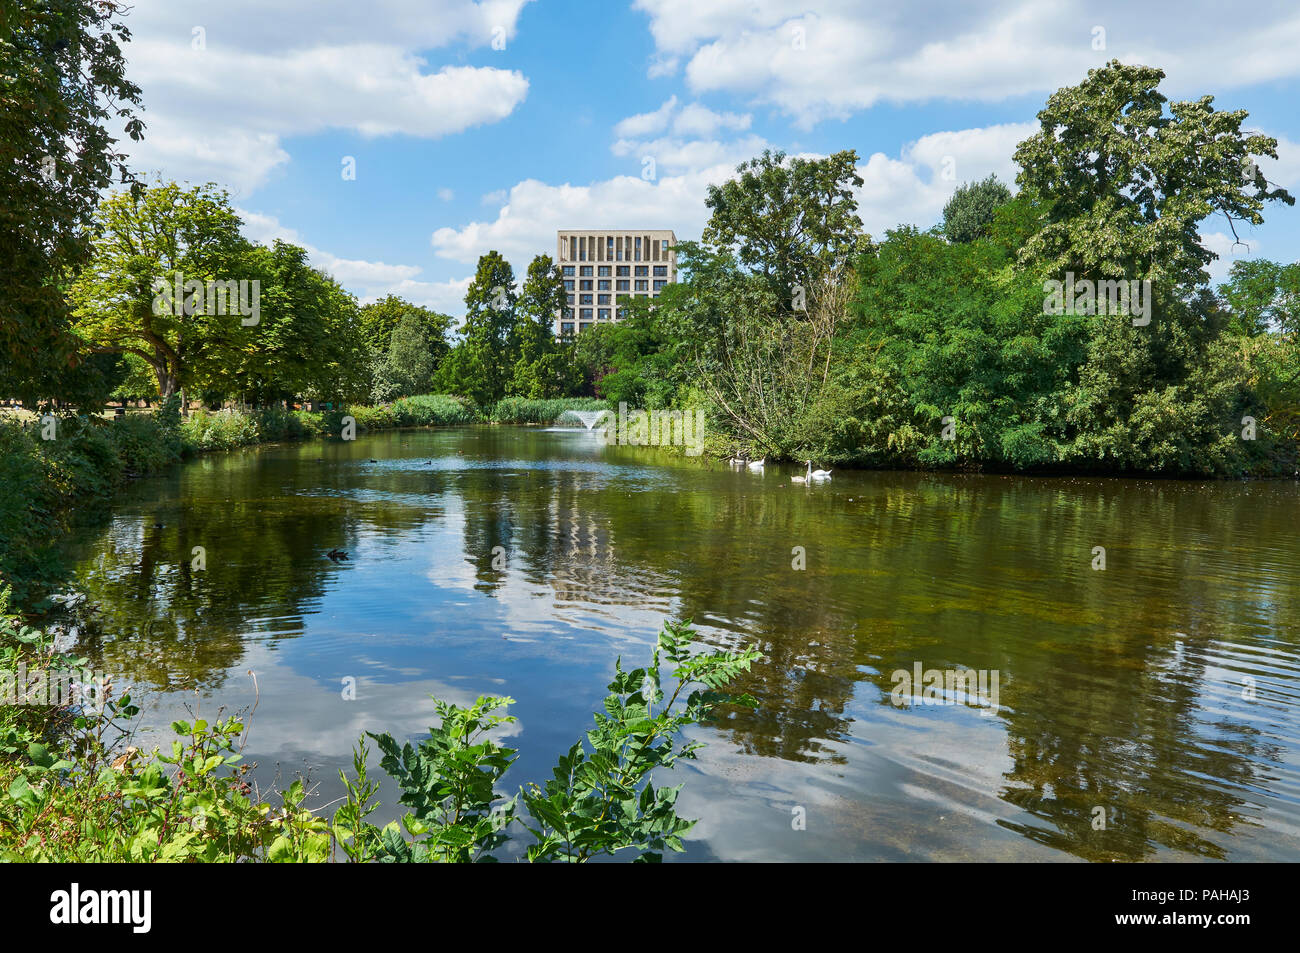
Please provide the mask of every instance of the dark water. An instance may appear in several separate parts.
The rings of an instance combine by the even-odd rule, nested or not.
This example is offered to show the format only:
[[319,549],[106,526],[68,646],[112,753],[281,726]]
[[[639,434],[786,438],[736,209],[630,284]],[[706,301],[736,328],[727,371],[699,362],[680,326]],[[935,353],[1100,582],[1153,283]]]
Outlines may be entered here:
[[[77,571],[67,582],[101,606],[102,629],[83,633],[80,651],[150,690],[146,721],[254,704],[248,750],[264,782],[308,773],[320,807],[339,795],[337,775],[364,729],[418,737],[433,716],[429,694],[464,703],[485,692],[512,695],[519,721],[507,743],[522,750],[511,783],[539,779],[590,723],[617,658],[642,662],[664,617],[692,617],[708,644],[759,647],[767,656],[744,685],[761,707],[695,734],[708,745],[697,764],[678,768],[682,813],[699,818],[686,859],[979,860],[1300,860],[1300,495],[1294,483],[1235,484],[837,472],[829,484],[802,488],[774,467],[762,475],[605,444],[582,430],[478,429],[406,432],[210,457],[133,486],[108,516],[68,545]],[[891,672],[921,668],[997,673],[997,712],[979,703],[893,705]],[[205,547],[207,570],[190,571],[193,546]],[[357,699],[343,700],[342,679],[356,678]],[[324,555],[337,546],[352,556],[338,565]],[[804,547],[806,569],[792,569],[794,547]],[[1106,569],[1092,569],[1096,546],[1105,547]]]

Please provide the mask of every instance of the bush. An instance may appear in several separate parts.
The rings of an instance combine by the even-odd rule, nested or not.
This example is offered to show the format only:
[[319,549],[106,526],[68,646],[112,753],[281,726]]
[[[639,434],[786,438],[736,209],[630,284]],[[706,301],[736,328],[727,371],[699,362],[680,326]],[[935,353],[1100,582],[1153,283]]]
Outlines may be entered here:
[[610,402],[594,398],[570,398],[536,399],[508,397],[497,402],[490,407],[486,415],[491,422],[502,424],[550,424],[559,422],[567,410],[594,411],[611,409]]
[[398,426],[461,426],[477,422],[479,418],[477,409],[465,399],[449,395],[422,395],[399,399],[390,407]]
[[57,419],[54,440],[41,439],[41,423],[0,422],[0,574],[12,579],[20,604],[30,584],[47,569],[51,542],[65,531],[74,506],[80,502],[107,497],[128,477],[159,470],[180,458],[181,442],[165,414],[128,417],[110,421],[99,418],[67,417]]

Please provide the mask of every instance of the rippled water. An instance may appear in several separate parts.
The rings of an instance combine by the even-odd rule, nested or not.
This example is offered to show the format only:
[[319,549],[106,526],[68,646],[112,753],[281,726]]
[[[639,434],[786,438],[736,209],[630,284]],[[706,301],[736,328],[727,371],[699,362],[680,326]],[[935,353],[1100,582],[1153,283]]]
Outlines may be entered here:
[[[320,805],[338,796],[337,774],[363,729],[418,737],[433,716],[429,694],[465,703],[481,692],[512,695],[519,721],[507,743],[522,749],[509,781],[539,779],[590,723],[618,655],[639,664],[664,617],[692,617],[709,644],[758,646],[767,656],[744,685],[761,706],[695,733],[708,744],[698,763],[678,768],[682,813],[699,818],[686,859],[978,860],[1300,859],[1300,540],[1300,494],[1295,483],[1205,483],[836,472],[831,483],[803,488],[774,466],[761,473],[611,446],[582,429],[474,428],[400,432],[205,458],[136,485],[68,544],[69,583],[100,606],[101,629],[83,634],[82,652],[148,690],[147,723],[164,723],[189,709],[255,707],[247,749],[265,783],[307,772]],[[976,698],[957,704],[893,704],[894,671],[973,669],[997,676],[997,712]],[[193,546],[205,547],[207,570],[191,571]],[[356,678],[357,700],[342,699],[345,678]],[[338,546],[352,558],[335,564],[324,553]],[[1105,570],[1094,569],[1094,547],[1105,547]]]

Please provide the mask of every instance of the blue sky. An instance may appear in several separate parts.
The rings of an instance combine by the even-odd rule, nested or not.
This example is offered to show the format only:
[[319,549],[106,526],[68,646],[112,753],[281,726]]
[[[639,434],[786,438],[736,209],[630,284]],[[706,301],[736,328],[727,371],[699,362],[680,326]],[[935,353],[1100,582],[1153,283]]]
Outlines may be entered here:
[[[478,255],[497,248],[521,271],[535,253],[552,253],[558,227],[674,228],[680,238],[697,237],[706,218],[705,189],[767,146],[806,155],[856,148],[863,178],[860,215],[873,235],[903,222],[929,227],[956,185],[991,173],[1013,180],[1012,153],[1048,94],[1112,58],[1158,66],[1169,74],[1162,89],[1172,100],[1214,94],[1217,108],[1248,108],[1248,126],[1279,138],[1279,161],[1260,163],[1269,179],[1300,193],[1300,3],[1263,0],[1243,9],[1214,0],[1139,4],[1108,0],[943,0],[906,4],[837,0],[368,0],[138,0],[130,16],[129,75],[143,88],[147,141],[130,147],[137,170],[185,181],[215,181],[229,189],[257,241],[283,237],[309,247],[313,260],[365,301],[391,292],[456,315]],[[1300,257],[1300,209],[1272,205],[1235,253],[1293,261]],[[1234,260],[1225,221],[1203,222],[1203,242],[1224,256],[1212,271],[1219,276]],[[343,178],[345,156],[355,159],[355,179]]]

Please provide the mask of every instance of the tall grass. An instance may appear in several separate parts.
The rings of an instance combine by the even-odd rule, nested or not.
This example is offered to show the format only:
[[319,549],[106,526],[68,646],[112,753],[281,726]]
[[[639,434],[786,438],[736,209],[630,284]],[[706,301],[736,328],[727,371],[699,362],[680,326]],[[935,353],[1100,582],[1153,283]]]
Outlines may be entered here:
[[509,397],[496,402],[487,412],[487,419],[494,423],[507,424],[548,424],[560,422],[566,411],[594,411],[611,409],[608,402],[594,398],[575,398],[533,399]]

